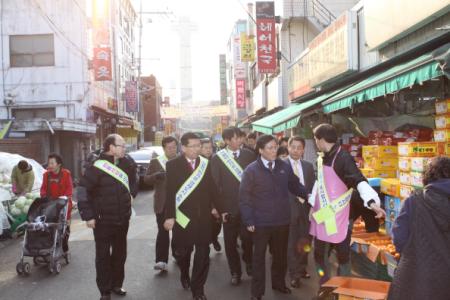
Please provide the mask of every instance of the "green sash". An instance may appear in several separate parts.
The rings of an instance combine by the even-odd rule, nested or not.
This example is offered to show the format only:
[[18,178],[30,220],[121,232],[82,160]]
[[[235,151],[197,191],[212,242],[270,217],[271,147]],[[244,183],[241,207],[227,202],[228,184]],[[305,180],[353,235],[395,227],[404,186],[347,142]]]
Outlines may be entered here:
[[349,189],[348,191],[332,202],[329,198],[326,188],[324,177],[323,168],[323,159],[320,155],[317,160],[318,164],[318,195],[320,203],[320,209],[316,212],[312,214],[315,220],[319,224],[324,223],[327,234],[330,235],[337,233],[336,215],[346,207],[350,202],[353,189]]
[[181,205],[187,198],[196,188],[200,183],[205,174],[208,163],[208,160],[200,156],[200,163],[199,165],[185,182],[176,193],[176,221],[182,228],[186,228],[190,220],[179,208]]
[[243,171],[241,167],[236,160],[232,157],[227,149],[221,149],[217,154],[224,164],[228,169],[236,178],[240,183],[241,181]]
[[106,160],[99,160],[95,161],[94,166],[95,167],[109,175],[124,185],[127,189],[130,192],[128,175],[125,172],[115,165]]
[[166,164],[168,160],[168,159],[165,154],[163,155],[161,155],[157,157],[157,159],[161,166],[164,170],[165,172],[166,170]]

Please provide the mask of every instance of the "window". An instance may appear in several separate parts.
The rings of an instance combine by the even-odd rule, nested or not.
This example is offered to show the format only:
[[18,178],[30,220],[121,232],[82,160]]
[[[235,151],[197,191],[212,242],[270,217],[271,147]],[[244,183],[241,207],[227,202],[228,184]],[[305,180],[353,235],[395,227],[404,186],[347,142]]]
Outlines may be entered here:
[[11,67],[28,67],[51,66],[55,66],[54,57],[54,38],[53,34],[46,34],[44,35],[14,35],[10,36],[10,61]]
[[28,120],[37,118],[48,119],[53,119],[56,117],[55,112],[55,108],[41,108],[37,109],[13,109],[12,112],[13,117],[18,120]]

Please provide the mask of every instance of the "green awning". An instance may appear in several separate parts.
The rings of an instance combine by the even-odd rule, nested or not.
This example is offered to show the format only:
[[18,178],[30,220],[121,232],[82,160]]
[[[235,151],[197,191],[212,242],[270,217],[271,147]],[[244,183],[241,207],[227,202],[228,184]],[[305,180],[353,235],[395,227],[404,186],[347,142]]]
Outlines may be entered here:
[[263,133],[268,134],[273,134],[295,127],[298,123],[300,119],[302,111],[311,107],[323,101],[337,93],[343,90],[339,90],[334,92],[322,95],[318,97],[308,101],[298,104],[293,104],[290,106],[273,114],[258,120],[252,123],[253,130]]
[[323,104],[323,109],[325,113],[331,113],[335,111],[351,107],[355,104],[362,103],[390,93],[392,93],[411,86],[443,75],[438,62],[434,60],[431,54],[427,54],[403,64],[395,66],[390,69],[372,76],[354,85],[331,98]]

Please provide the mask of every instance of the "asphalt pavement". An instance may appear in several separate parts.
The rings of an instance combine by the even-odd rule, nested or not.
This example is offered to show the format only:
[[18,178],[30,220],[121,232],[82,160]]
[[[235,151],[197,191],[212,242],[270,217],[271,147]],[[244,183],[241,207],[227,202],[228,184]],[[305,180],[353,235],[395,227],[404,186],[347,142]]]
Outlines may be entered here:
[[[61,273],[57,275],[50,274],[47,268],[43,266],[32,266],[31,274],[26,277],[19,277],[16,273],[15,267],[20,257],[22,238],[0,242],[0,300],[62,300],[99,299],[99,294],[95,281],[95,251],[92,230],[88,229],[80,219],[78,214],[74,214],[71,229],[70,247],[71,255],[71,263],[63,266]],[[113,299],[136,300],[177,300],[192,299],[191,292],[183,290],[179,282],[179,271],[173,261],[169,261],[169,271],[162,275],[153,270],[155,241],[157,229],[155,216],[152,209],[153,205],[153,191],[146,190],[139,193],[133,205],[135,213],[132,218],[128,235],[128,253],[124,286],[128,292],[125,297],[113,296]],[[231,286],[228,268],[224,251],[218,253],[211,247],[211,259],[210,270],[205,289],[205,293],[208,299],[219,300],[245,300],[250,299],[250,287],[251,279],[244,274],[242,284],[237,287]],[[284,295],[272,291],[270,281],[270,258],[267,254],[266,294],[263,299],[278,300],[311,299],[318,288],[317,281],[312,262],[309,266],[309,271],[313,278],[303,281],[302,287],[294,290],[292,295]],[[223,249],[223,238],[221,233],[221,241]],[[28,259],[32,264],[32,259]]]

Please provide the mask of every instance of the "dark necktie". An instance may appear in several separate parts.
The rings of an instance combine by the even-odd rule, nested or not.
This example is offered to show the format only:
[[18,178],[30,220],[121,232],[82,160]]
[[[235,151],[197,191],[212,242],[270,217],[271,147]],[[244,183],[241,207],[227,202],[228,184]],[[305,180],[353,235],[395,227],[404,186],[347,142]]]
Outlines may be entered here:
[[237,160],[238,159],[238,155],[237,152],[233,152],[234,159]]
[[268,164],[268,167],[271,172],[273,171],[273,163],[271,160]]

